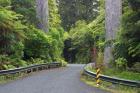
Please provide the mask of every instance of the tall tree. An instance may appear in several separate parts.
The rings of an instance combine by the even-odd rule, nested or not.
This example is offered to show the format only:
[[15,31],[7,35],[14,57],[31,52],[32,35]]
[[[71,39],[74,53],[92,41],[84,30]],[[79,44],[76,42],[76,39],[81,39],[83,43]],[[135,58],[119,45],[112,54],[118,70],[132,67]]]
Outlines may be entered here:
[[112,52],[112,47],[113,47],[111,43],[111,41],[115,39],[116,38],[116,34],[120,24],[120,19],[122,12],[121,14],[122,10],[121,8],[122,6],[122,1],[120,0],[105,0],[105,4],[106,16],[106,40],[108,43],[105,48],[104,57],[104,61],[106,65],[110,62],[111,59],[113,59]]
[[37,17],[39,20],[39,28],[40,28],[46,32],[48,32],[49,28],[48,30],[49,26],[49,22],[48,20],[49,16],[49,13],[48,0],[36,0],[36,5]]

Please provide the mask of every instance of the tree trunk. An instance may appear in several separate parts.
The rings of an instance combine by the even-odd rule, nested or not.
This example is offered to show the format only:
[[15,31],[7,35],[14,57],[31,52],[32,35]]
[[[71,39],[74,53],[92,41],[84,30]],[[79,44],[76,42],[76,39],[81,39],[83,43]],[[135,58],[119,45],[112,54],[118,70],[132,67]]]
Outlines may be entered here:
[[48,32],[49,28],[49,20],[48,22],[49,13],[48,0],[36,0],[36,9],[37,17],[39,21],[38,27],[46,32]]
[[[105,24],[106,26],[106,41],[111,41],[115,39],[116,37],[117,32],[120,25],[120,20],[122,13],[122,0],[105,0],[105,8],[106,14],[105,12],[106,16],[105,18],[106,22]],[[113,59],[112,50],[113,47],[111,43],[110,45],[106,45],[104,53],[104,62],[106,66],[109,66],[109,61],[110,63],[111,59]]]

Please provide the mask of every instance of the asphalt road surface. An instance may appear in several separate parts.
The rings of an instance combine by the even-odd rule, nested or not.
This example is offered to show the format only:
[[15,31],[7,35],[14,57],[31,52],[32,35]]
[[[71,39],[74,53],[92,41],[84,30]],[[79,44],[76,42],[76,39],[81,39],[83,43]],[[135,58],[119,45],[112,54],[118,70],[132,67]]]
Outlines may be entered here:
[[107,91],[101,90],[97,88],[93,88],[93,87],[87,85],[81,81],[80,80],[80,71],[82,70],[83,66],[84,65],[74,65],[70,64],[72,65],[68,65],[68,67],[64,68],[59,68],[48,70],[41,71],[33,74],[31,76],[25,77],[25,78],[14,81],[11,82],[6,84],[0,85],[0,93],[108,93]]

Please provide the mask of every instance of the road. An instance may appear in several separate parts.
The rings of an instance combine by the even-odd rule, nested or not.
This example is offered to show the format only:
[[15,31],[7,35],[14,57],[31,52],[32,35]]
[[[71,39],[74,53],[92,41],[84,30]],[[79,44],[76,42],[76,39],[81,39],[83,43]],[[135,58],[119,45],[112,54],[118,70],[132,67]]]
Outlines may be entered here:
[[101,90],[97,88],[92,87],[87,85],[81,81],[80,80],[80,71],[82,70],[83,66],[84,65],[74,65],[70,64],[72,65],[68,65],[68,67],[64,68],[59,68],[48,70],[41,71],[36,73],[34,73],[31,75],[22,79],[17,80],[6,84],[0,85],[0,93],[108,93],[108,92]]

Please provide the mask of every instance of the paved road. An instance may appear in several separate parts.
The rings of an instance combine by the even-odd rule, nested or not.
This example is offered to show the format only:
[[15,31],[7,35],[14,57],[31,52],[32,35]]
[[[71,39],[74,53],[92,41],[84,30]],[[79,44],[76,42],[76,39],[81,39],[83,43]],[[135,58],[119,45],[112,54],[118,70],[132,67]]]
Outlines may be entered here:
[[48,70],[42,71],[38,73],[34,73],[34,74],[25,78],[15,81],[12,82],[7,84],[1,85],[0,86],[0,93],[108,93],[104,91],[96,88],[91,87],[80,81],[80,72],[82,69],[83,65],[70,65],[66,68],[60,68]]

